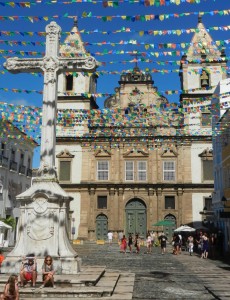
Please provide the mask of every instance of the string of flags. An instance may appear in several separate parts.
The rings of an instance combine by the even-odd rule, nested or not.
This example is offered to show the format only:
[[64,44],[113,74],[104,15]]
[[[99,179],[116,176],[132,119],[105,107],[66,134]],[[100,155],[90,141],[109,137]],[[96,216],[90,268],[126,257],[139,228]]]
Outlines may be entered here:
[[[105,41],[99,42],[83,42],[84,46],[101,46],[108,45],[113,47],[117,46],[126,45],[145,46],[145,48],[160,49],[165,49],[174,48],[172,49],[180,48],[184,49],[190,46],[194,46],[202,49],[204,44],[200,42],[196,43],[189,42],[173,43],[160,43],[156,44],[143,42],[136,40],[131,39],[133,40],[121,40],[118,42]],[[15,46],[28,46],[28,45],[36,47],[39,46],[45,46],[45,42],[34,41],[28,41],[6,40],[0,40],[0,44],[4,44],[12,47]],[[208,46],[213,46],[215,45],[219,47],[221,46],[225,46],[230,44],[230,39],[226,39],[228,40],[220,40],[209,42],[206,43],[206,48],[208,48]],[[78,41],[71,41],[71,43],[65,43],[61,45],[71,46],[78,45]]]
[[[97,4],[101,4],[104,8],[110,7],[114,7],[115,8],[124,3],[133,4],[137,4],[142,5],[146,7],[153,6],[159,7],[160,6],[169,6],[170,4],[179,5],[186,2],[186,3],[193,4],[199,4],[203,1],[201,0],[113,0],[115,1],[107,0],[109,1],[103,0],[70,0],[66,1],[58,0],[48,0],[44,1],[40,0],[37,0],[33,1],[12,1],[0,2],[0,6],[9,6],[12,8],[18,7],[23,8],[30,8],[33,6],[40,4],[44,4],[49,5],[58,4],[67,5],[83,3]],[[216,0],[211,0],[214,1]]]
[[[108,31],[96,29],[92,30],[87,30],[85,29],[79,30],[80,35],[81,34],[89,34],[89,35],[94,33],[106,35],[116,34],[123,33],[137,33],[141,36],[148,35],[155,35],[153,36],[162,35],[176,35],[181,36],[179,35],[184,34],[199,33],[200,30],[198,28],[178,29],[172,29],[166,30],[168,29],[154,30],[134,30],[128,27],[122,27],[121,29]],[[46,33],[41,31],[37,32],[25,31],[7,31],[3,30],[5,31],[0,31],[0,35],[13,36],[17,35],[24,36],[40,36],[38,37],[46,36]],[[207,32],[214,31],[227,31],[230,29],[230,25],[226,25],[224,26],[217,26],[207,27],[206,30]],[[77,33],[75,32],[71,32],[67,31],[69,32],[62,32],[61,35],[73,35]]]
[[[129,21],[134,22],[139,21],[146,22],[155,20],[160,21],[162,21],[167,20],[171,18],[175,18],[177,19],[183,17],[194,16],[192,15],[198,16],[202,16],[206,15],[213,16],[217,15],[222,16],[226,16],[230,14],[230,9],[226,9],[228,10],[220,10],[201,12],[185,12],[181,13],[163,14],[158,15],[160,14],[153,15],[155,14],[143,15],[134,15],[130,16],[124,15],[102,16],[94,15],[93,16],[91,12],[83,12],[81,17],[78,18],[95,18],[98,20],[105,21],[103,22],[111,21],[114,19],[121,19],[124,21]],[[62,15],[46,16],[0,16],[0,21],[21,21],[19,20],[34,22],[43,21],[60,20],[66,18],[70,18],[74,19],[76,17],[71,15],[67,13],[63,13]]]
[[[116,55],[125,55],[123,54],[132,55],[140,55],[144,57],[149,57],[153,56],[157,58],[161,56],[182,56],[187,54],[189,50],[182,51],[178,50],[157,52],[158,51],[152,52],[154,51],[148,52],[131,51],[117,50],[111,50],[105,49],[101,52],[98,51],[90,54],[93,56]],[[8,50],[0,49],[0,54],[4,55],[9,54],[7,55],[11,54],[21,56],[44,56],[45,52],[17,50]],[[85,56],[78,53],[62,53],[61,57],[68,57],[75,58],[73,57]],[[217,58],[209,59],[209,61],[227,61],[227,57],[219,57]],[[207,55],[211,54],[215,54],[215,50],[206,48],[205,50],[205,54]],[[201,55],[199,54],[204,54],[202,49],[194,50],[194,54]],[[198,58],[200,59],[188,59],[188,61],[194,61],[201,62],[202,58]]]
[[[181,90],[162,90],[155,92],[149,92],[149,94],[156,94],[160,96],[162,92],[162,94],[171,95],[176,94],[180,95],[181,94],[189,93],[199,91],[210,91],[216,87],[214,86],[210,86],[208,87],[196,88],[185,90],[179,89]],[[67,92],[69,91],[62,92],[58,91],[59,96],[60,95],[69,96],[80,96],[84,98],[97,97],[95,98],[106,97],[110,97],[114,95],[113,93],[89,93],[83,92],[85,93],[81,93]],[[32,93],[43,94],[43,91],[32,90],[18,89],[14,88],[10,89],[8,88],[0,87],[0,91],[18,93],[23,93],[30,94]],[[211,94],[213,100],[214,99],[218,99],[218,94],[213,93],[215,94]],[[222,97],[226,96],[230,96],[230,93],[228,92],[222,94]],[[202,100],[205,98],[201,96],[196,98],[197,102],[198,100]],[[129,93],[121,92],[121,95],[125,95]]]

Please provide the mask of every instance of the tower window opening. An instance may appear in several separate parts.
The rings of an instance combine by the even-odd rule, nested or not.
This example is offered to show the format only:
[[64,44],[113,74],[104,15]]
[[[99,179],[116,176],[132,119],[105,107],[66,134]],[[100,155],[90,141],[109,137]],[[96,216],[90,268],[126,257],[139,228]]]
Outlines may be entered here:
[[73,89],[73,75],[67,75],[66,78],[66,91],[72,91]]
[[208,87],[210,86],[209,81],[209,74],[204,70],[202,70],[202,73],[200,77],[200,83],[201,87]]

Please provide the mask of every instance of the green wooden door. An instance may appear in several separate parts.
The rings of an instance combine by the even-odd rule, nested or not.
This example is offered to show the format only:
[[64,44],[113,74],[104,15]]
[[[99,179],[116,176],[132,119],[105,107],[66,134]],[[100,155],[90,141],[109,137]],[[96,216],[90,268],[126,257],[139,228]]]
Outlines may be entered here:
[[146,217],[146,207],[144,203],[139,199],[136,198],[132,200],[126,205],[126,236],[130,233],[134,234],[138,233],[141,237],[146,237],[146,222],[147,224]]
[[164,232],[166,236],[167,236],[170,241],[174,233],[174,231],[176,228],[176,219],[174,215],[168,214],[170,215],[165,216],[164,220],[165,218],[165,220],[169,220],[175,223],[174,224],[173,226],[165,226],[164,228]]
[[108,220],[106,216],[104,215],[99,215],[98,217],[97,215],[96,222],[96,236],[97,240],[105,240],[107,239],[108,227]]

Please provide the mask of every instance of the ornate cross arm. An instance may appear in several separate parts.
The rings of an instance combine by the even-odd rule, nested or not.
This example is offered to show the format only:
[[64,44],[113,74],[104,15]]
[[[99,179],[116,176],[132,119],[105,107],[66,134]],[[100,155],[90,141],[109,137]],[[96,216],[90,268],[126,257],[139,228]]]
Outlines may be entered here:
[[17,57],[12,57],[14,58],[8,58],[6,62],[3,64],[4,68],[11,72],[12,73],[22,73],[40,72],[42,71],[43,63],[43,58],[25,59],[23,58],[21,59]]
[[69,71],[74,70],[74,72],[85,71],[89,71],[93,72],[95,71],[98,64],[95,58],[91,56],[87,56],[89,57],[77,57],[76,59],[72,58],[59,58],[59,65],[62,72],[64,70]]

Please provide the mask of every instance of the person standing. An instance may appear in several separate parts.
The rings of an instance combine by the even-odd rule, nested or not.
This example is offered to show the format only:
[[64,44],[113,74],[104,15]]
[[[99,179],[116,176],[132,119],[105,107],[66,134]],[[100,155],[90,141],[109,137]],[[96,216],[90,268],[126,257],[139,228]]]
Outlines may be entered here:
[[149,253],[149,255],[152,251],[152,240],[150,232],[148,232],[146,241],[147,249],[147,253]]
[[135,237],[134,245],[136,249],[136,253],[139,254],[140,252],[140,239],[138,234],[136,234]]
[[121,243],[121,241],[123,237],[123,231],[120,231],[118,234],[119,243]]
[[162,232],[163,233],[159,236],[158,240],[159,239],[161,247],[161,253],[162,255],[166,253],[166,243],[167,239],[166,235]]
[[131,233],[129,233],[128,240],[128,245],[130,252],[131,254],[132,252],[133,238]]
[[113,234],[110,230],[107,235],[109,244],[110,246],[112,244]]
[[188,240],[188,249],[190,256],[192,256],[194,244],[194,239],[192,235],[189,235],[187,242]]
[[125,255],[126,253],[127,245],[127,241],[125,236],[124,234],[121,242],[121,250]]
[[203,238],[203,249],[202,253],[201,258],[207,259],[208,258],[209,246],[209,240],[206,233],[204,233]]

